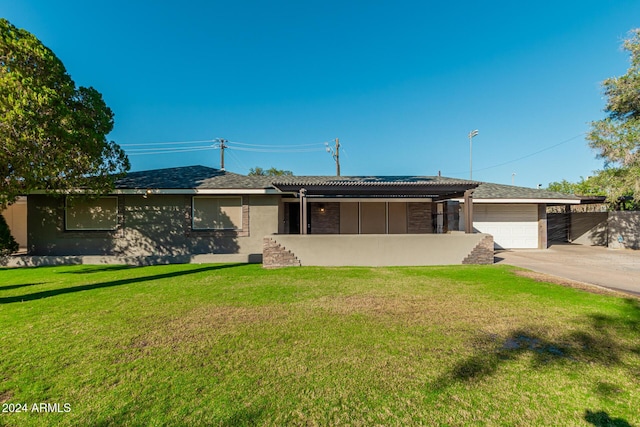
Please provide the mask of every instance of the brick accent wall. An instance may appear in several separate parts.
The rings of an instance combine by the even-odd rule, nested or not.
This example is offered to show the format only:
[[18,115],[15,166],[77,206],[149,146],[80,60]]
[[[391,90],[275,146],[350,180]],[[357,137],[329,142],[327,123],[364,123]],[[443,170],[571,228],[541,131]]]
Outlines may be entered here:
[[494,245],[493,236],[487,235],[481,240],[471,252],[462,262],[462,264],[494,264]]
[[[339,234],[340,230],[340,203],[310,203],[309,207],[311,219],[311,234]],[[320,210],[324,208],[324,213]]]
[[300,266],[301,264],[295,255],[290,251],[270,237],[265,237],[263,245],[263,255],[262,264],[263,268],[278,268],[285,267]]
[[416,234],[433,233],[432,207],[432,203],[423,203],[417,202],[415,203],[407,203],[407,232],[410,234]]

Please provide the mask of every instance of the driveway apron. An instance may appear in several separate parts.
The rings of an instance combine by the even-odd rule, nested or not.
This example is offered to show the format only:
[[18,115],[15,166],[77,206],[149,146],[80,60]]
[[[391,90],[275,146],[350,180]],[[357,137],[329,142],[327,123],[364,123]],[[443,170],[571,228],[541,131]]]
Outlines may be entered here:
[[496,252],[496,263],[507,264],[531,270],[564,278],[592,284],[624,292],[640,295],[640,251],[626,250],[615,250],[602,247],[567,244],[556,244],[545,250],[509,250]]

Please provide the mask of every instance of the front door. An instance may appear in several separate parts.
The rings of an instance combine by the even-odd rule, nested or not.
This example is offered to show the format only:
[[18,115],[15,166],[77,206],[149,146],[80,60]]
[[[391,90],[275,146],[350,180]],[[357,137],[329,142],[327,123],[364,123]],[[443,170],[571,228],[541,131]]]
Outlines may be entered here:
[[288,221],[286,231],[286,233],[291,234],[300,234],[300,207],[299,203],[287,203],[288,217]]

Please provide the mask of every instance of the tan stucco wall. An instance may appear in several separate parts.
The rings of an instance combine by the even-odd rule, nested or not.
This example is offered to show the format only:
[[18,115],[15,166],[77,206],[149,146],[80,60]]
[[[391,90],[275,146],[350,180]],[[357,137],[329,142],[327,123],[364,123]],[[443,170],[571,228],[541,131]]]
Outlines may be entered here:
[[30,253],[34,255],[109,255],[125,257],[179,257],[188,261],[195,256],[215,254],[226,255],[242,255],[248,260],[260,262],[264,235],[278,232],[278,196],[243,196],[248,206],[243,218],[243,230],[238,232],[197,231],[191,229],[191,196],[174,195],[150,196],[146,199],[141,196],[119,196],[120,226],[118,230],[110,232],[70,232],[64,230],[64,198],[37,195],[30,197],[28,221],[28,245]]
[[487,234],[473,234],[453,233],[455,234],[385,235],[372,234],[368,235],[276,235],[268,236],[294,254],[303,266],[396,266],[427,265],[443,265],[460,264],[482,240]]

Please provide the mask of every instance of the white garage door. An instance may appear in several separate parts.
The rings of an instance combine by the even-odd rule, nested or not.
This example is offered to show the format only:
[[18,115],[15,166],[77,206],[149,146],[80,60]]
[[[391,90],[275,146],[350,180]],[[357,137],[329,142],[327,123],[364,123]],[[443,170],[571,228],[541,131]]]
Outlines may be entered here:
[[473,208],[474,224],[474,228],[483,233],[487,233],[493,235],[496,248],[538,248],[538,207],[534,204],[511,205],[489,204],[474,204]]

